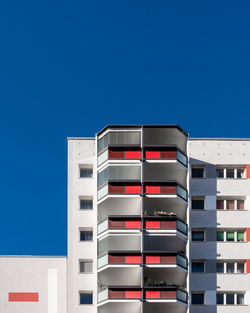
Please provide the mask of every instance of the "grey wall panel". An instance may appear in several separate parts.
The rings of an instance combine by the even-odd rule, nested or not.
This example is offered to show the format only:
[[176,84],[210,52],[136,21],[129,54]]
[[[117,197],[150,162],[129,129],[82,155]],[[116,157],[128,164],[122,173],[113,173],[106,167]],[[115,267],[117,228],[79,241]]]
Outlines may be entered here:
[[217,190],[216,179],[208,178],[210,179],[191,179],[190,182],[190,194],[195,195],[193,196],[200,195],[215,195],[217,194]]
[[206,228],[206,241],[216,241],[216,228]]
[[211,305],[199,306],[191,305],[189,311],[191,313],[217,313],[217,306],[215,305]]
[[216,260],[214,259],[208,259],[206,260],[205,261],[205,269],[206,273],[216,273]]
[[190,290],[195,291],[212,290],[216,290],[217,285],[217,281],[216,274],[190,274]]

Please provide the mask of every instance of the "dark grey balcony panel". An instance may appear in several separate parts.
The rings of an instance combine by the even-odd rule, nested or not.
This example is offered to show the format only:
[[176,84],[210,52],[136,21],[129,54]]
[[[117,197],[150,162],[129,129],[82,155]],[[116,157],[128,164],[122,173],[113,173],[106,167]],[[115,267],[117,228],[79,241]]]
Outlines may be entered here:
[[139,166],[110,166],[109,169],[109,180],[115,180],[122,181],[126,180],[128,181],[135,180],[140,181],[141,179],[141,167]]
[[144,139],[143,145],[146,146],[176,146],[180,148],[184,153],[186,153],[187,147],[187,136],[181,131],[176,127],[171,127],[173,128],[168,127],[164,128],[165,127],[154,127],[156,128],[151,127],[147,128],[145,125],[143,132],[143,141]]
[[185,255],[186,249],[186,241],[176,236],[161,236],[156,235],[152,236],[145,236],[144,239],[144,249],[145,251],[174,252],[179,252]]
[[156,181],[160,182],[161,181],[175,181],[182,185],[182,186],[186,188],[187,182],[187,172],[185,168],[182,165],[174,163],[167,164],[165,163],[151,163],[145,162],[144,165],[144,181],[148,181],[152,182]]
[[214,259],[208,259],[206,260],[205,261],[205,269],[206,273],[216,273],[216,260]]
[[182,286],[186,286],[186,282],[187,274],[188,273],[183,270],[175,268],[148,268],[146,267],[144,271],[144,277],[146,277],[149,279],[156,281],[167,281],[167,282],[176,284]]
[[121,131],[117,132],[110,132],[109,135],[109,144],[112,145],[140,145],[141,143],[141,134],[140,132],[132,131],[128,132],[124,131],[125,132]]

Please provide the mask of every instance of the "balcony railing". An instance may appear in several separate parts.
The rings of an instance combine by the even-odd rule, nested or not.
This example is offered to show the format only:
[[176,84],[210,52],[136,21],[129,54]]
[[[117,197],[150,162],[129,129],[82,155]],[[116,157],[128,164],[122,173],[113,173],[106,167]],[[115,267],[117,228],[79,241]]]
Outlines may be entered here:
[[144,189],[145,194],[148,195],[177,195],[184,199],[185,200],[187,200],[187,192],[185,189],[178,185],[174,184],[150,184],[146,183]]
[[130,253],[126,254],[116,253],[110,253],[98,258],[98,269],[103,267],[107,265],[140,265],[141,263],[141,258],[142,258],[140,253]]
[[158,217],[152,218],[154,217],[147,218],[146,216],[145,221],[145,229],[148,230],[153,230],[151,229],[158,230],[177,230],[186,235],[188,234],[188,229],[187,225],[183,222],[175,218],[175,220],[168,218],[164,217],[160,218]]
[[98,293],[98,303],[109,300],[139,300],[145,299],[146,300],[155,300],[153,301],[162,300],[175,300],[180,301],[187,304],[187,293],[177,287],[146,287],[142,288],[138,287],[108,287]]
[[188,265],[187,259],[185,257],[178,254],[174,255],[164,254],[145,254],[144,257],[144,264],[147,265],[178,265],[185,269],[187,269]]
[[109,217],[99,223],[98,226],[98,234],[100,234],[108,230],[140,230],[141,228],[141,218],[131,217],[121,218],[123,217]]
[[110,195],[140,195],[141,193],[141,184],[137,183],[125,183],[121,184],[117,183],[110,183],[103,186],[99,189],[98,190],[98,200],[99,200],[109,194]]
[[178,150],[145,150],[144,155],[145,159],[148,160],[177,160],[183,164],[183,165],[187,166],[187,156]]

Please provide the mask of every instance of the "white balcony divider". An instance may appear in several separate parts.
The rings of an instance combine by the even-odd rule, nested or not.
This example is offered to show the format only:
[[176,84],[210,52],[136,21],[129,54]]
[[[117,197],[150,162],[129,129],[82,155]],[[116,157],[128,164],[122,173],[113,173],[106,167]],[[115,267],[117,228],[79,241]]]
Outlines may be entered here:
[[181,186],[177,185],[177,194],[184,199],[187,200],[187,191],[183,188]]
[[105,186],[98,190],[98,200],[99,200],[108,194],[108,185],[105,185]]
[[105,220],[99,223],[97,227],[98,231],[98,235],[107,230],[108,230],[108,219],[105,219]]
[[179,220],[177,220],[177,230],[187,235],[187,225],[181,221]]
[[177,255],[177,265],[178,265],[186,269],[187,269],[187,259],[184,257],[180,255]]
[[107,254],[103,256],[99,258],[98,259],[98,269],[108,264],[108,254]]
[[187,293],[179,289],[177,289],[177,300],[179,300],[183,302],[187,303]]
[[186,167],[187,165],[187,158],[183,153],[178,150],[177,151],[177,160],[184,164]]
[[108,289],[107,289],[100,291],[98,294],[98,303],[99,303],[108,299]]
[[97,165],[99,166],[107,160],[108,160],[108,149],[105,150],[105,151],[98,156],[97,161]]

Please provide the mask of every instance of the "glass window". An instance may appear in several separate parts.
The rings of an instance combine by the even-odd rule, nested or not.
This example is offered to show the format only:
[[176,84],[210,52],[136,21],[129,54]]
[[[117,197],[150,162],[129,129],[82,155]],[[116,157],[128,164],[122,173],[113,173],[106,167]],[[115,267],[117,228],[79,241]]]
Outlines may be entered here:
[[226,172],[226,177],[229,178],[234,178],[234,169],[227,169]]
[[92,293],[80,293],[80,304],[92,304],[93,302],[93,298]]
[[195,273],[204,273],[204,262],[192,262],[192,272]]
[[192,199],[192,209],[195,210],[204,210],[204,199]]
[[80,168],[80,177],[83,178],[88,178],[93,177],[93,169],[91,168]]
[[217,263],[216,264],[216,272],[219,273],[224,273],[224,263],[220,262],[219,262]]
[[100,139],[98,139],[98,153],[103,150],[108,146],[108,134],[107,134]]
[[227,268],[227,273],[234,273],[234,263],[230,262],[228,262],[227,264],[226,262]]
[[204,168],[192,168],[192,178],[203,178],[204,176]]
[[226,232],[226,241],[234,241],[234,232]]
[[216,209],[219,210],[224,210],[224,200],[217,200],[216,203]]
[[224,232],[223,231],[219,231],[217,232],[216,233],[216,240],[219,241],[224,241]]
[[244,200],[237,200],[237,210],[244,210]]
[[87,260],[85,261],[81,260],[80,263],[80,273],[92,273],[93,262],[91,260]]
[[93,237],[93,232],[91,231],[80,231],[80,241],[92,241]]
[[243,305],[244,303],[244,294],[237,294],[237,304],[239,305]]
[[192,304],[203,305],[204,303],[204,293],[193,293],[192,296]]
[[244,232],[237,232],[237,241],[244,241]]
[[93,204],[92,200],[87,200],[83,199],[85,200],[80,200],[80,209],[83,210],[88,210],[93,209]]
[[219,292],[216,296],[216,304],[221,305],[225,304],[224,303],[224,294],[220,293]]
[[241,263],[237,263],[237,273],[244,273],[244,263],[243,262]]
[[224,178],[224,169],[217,169],[216,172],[216,177],[219,178]]
[[192,231],[192,241],[204,241],[204,231]]
[[235,209],[234,204],[234,200],[226,200],[226,209],[229,210],[234,210]]
[[228,305],[230,305],[234,304],[234,294],[233,294],[229,293],[231,294],[226,294],[226,304]]
[[237,178],[244,178],[244,169],[237,169]]

